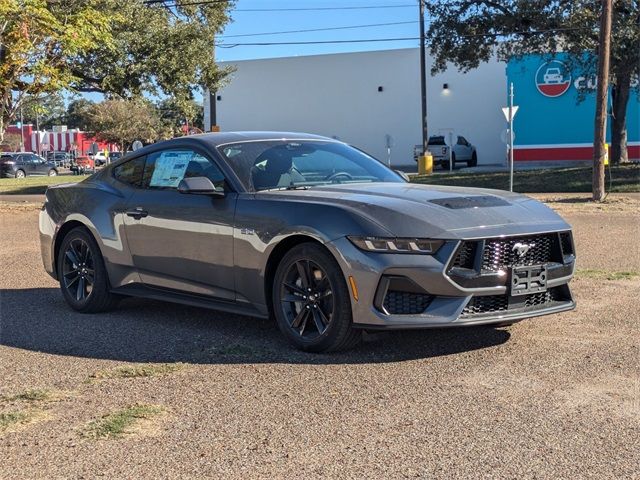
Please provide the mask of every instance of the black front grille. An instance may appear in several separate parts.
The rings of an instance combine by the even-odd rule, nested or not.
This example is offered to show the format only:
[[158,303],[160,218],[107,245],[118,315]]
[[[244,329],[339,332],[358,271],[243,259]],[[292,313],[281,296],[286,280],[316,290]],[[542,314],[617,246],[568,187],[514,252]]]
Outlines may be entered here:
[[564,232],[560,233],[560,240],[562,248],[562,251],[564,255],[569,255],[574,254],[572,241],[571,232]]
[[396,291],[388,290],[385,296],[383,306],[388,314],[409,315],[413,314],[413,315],[422,313],[426,309],[433,299],[433,296],[427,294],[415,293],[403,291]]
[[556,289],[551,289],[544,292],[529,294],[525,296],[525,308],[544,306],[550,303],[563,300]]
[[459,268],[473,269],[474,265],[478,242],[472,241],[463,241],[457,251],[451,266]]
[[491,295],[489,296],[483,296],[473,297],[464,309],[461,316],[465,317],[467,316],[480,315],[494,313],[506,312],[508,308],[508,295]]
[[[558,242],[558,234],[550,234],[500,239],[492,239],[486,240],[482,258],[482,271],[496,271],[515,266],[520,266],[543,265],[554,261],[562,263],[559,253]],[[517,250],[521,247],[529,248],[523,255]]]
[[516,266],[522,266],[543,265],[552,262],[562,263],[562,254],[561,245],[566,254],[571,248],[571,240],[570,233],[564,231],[563,234],[554,233],[516,237],[487,239],[483,241],[463,241],[456,252],[449,268],[462,268],[473,269],[479,245],[484,245],[481,254],[481,269],[482,273],[491,272],[496,272]]
[[565,285],[564,287],[556,287],[544,292],[535,293],[516,297],[511,297],[507,294],[503,295],[477,296],[472,298],[462,312],[461,317],[468,317],[488,315],[498,315],[502,313],[532,310],[539,310],[570,301],[570,297]]

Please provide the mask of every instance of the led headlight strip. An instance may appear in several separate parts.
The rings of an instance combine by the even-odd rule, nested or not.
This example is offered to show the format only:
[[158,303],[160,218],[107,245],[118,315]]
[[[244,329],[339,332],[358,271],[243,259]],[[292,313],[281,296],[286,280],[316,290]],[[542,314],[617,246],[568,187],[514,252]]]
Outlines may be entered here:
[[348,236],[348,239],[357,247],[362,250],[366,251],[384,253],[403,253],[426,254],[434,254],[444,242],[443,240],[424,239],[416,238],[398,238],[370,237]]

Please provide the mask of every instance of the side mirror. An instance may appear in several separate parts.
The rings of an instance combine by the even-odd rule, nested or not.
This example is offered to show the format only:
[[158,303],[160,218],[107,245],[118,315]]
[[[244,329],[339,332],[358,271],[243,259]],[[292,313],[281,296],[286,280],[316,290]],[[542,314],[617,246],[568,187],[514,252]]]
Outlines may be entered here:
[[411,181],[409,176],[403,171],[399,170],[395,170],[395,172],[399,175],[405,180],[408,182],[410,182]]
[[185,194],[194,194],[209,195],[221,197],[225,197],[225,192],[217,189],[211,180],[207,177],[187,177],[180,181],[178,187],[178,192]]

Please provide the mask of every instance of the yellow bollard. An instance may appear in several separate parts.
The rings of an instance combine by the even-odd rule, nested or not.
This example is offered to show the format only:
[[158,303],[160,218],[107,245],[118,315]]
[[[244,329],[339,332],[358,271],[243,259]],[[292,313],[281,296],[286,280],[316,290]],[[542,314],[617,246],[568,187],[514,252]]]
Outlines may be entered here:
[[426,154],[418,157],[418,173],[421,175],[431,175],[433,172],[433,157],[428,151]]
[[605,143],[605,147],[604,152],[605,150],[604,161],[604,165],[607,166],[609,165],[609,144]]

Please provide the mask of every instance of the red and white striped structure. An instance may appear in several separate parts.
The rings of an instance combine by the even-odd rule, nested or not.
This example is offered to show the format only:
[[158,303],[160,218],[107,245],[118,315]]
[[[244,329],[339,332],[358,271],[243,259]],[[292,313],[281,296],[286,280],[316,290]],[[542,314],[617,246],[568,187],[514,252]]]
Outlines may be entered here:
[[119,151],[116,145],[103,142],[97,141],[85,132],[76,129],[63,131],[36,131],[33,125],[27,124],[20,128],[14,125],[9,126],[6,132],[23,136],[24,150],[36,153],[50,151],[62,151],[66,152],[77,151],[78,155],[83,155],[89,153],[93,144],[96,143],[98,150]]

